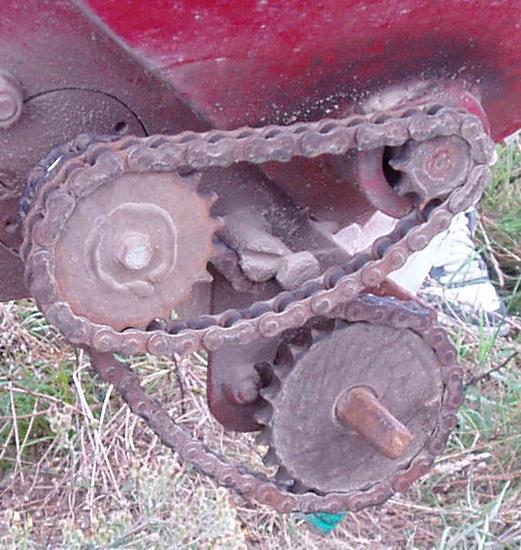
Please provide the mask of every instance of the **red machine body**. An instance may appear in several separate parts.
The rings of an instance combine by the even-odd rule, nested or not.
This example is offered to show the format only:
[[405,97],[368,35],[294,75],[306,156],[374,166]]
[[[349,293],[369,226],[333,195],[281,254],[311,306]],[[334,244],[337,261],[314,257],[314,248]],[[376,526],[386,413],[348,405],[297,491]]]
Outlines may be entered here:
[[521,126],[521,3],[517,0],[492,1],[472,0],[375,0],[327,0],[319,2],[252,0],[234,2],[201,0],[178,2],[159,0],[116,2],[109,0],[90,0],[88,4],[117,37],[147,66],[172,85],[178,97],[215,126],[226,127],[274,122],[288,122],[341,112],[378,90],[413,79],[462,81],[478,95],[491,123],[494,138],[501,139]]

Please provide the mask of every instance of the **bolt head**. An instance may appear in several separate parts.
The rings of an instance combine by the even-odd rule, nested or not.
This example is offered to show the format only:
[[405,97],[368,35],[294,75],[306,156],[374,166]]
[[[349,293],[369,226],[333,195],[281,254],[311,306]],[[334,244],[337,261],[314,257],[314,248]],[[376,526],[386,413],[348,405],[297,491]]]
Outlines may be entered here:
[[245,379],[238,383],[232,391],[232,398],[234,402],[240,405],[248,405],[253,403],[257,400],[259,395],[258,386],[258,379],[256,376],[252,376]]
[[138,271],[147,267],[152,260],[153,250],[149,237],[146,234],[134,232],[123,235],[119,244],[116,255],[119,262],[126,268],[133,271]]

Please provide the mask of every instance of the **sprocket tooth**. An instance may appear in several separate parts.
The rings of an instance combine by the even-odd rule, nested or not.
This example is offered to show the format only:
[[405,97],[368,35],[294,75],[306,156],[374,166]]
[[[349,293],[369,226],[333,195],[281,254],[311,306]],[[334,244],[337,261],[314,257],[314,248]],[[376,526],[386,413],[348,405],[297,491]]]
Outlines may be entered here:
[[201,193],[200,193],[198,189],[201,182],[202,176],[201,172],[194,171],[189,174],[183,176],[183,181],[184,185],[188,186],[191,190],[197,193],[201,198],[205,196]]
[[418,190],[415,190],[414,186],[408,176],[403,176],[405,177],[401,178],[398,184],[396,189],[398,193],[398,194],[403,196],[409,194],[416,194]]
[[321,330],[318,328],[313,328],[311,331],[311,335],[313,343],[315,343],[323,337],[325,333],[325,331]]
[[265,446],[269,446],[270,442],[271,444],[272,431],[270,427],[265,427],[264,429],[259,432],[258,433],[255,437],[255,441],[257,445]]
[[219,216],[217,216],[213,218],[214,224],[214,232],[216,233],[223,230],[225,227],[225,222],[223,218]]
[[[293,361],[302,353],[306,351],[306,350],[309,346],[294,344],[293,343],[287,345],[287,349],[289,354],[290,354]],[[311,344],[311,340],[310,339],[309,344]]]
[[264,464],[269,467],[278,466],[279,462],[277,455],[274,449],[270,447],[268,451],[264,457],[262,459]]
[[294,478],[290,475],[285,467],[282,464],[278,469],[275,475],[276,481],[285,486],[289,488],[293,486],[295,482]]
[[281,380],[275,371],[273,371],[272,383],[268,386],[260,389],[259,393],[263,399],[269,403],[273,403],[275,400],[280,390],[282,385]]
[[389,159],[388,163],[391,168],[396,171],[403,172],[407,171],[409,161],[405,158],[395,158],[390,160]]
[[272,418],[272,407],[267,401],[259,409],[254,412],[254,417],[256,421],[260,424],[267,426]]
[[219,199],[218,194],[214,191],[210,191],[208,192],[207,192],[202,195],[210,207]]
[[200,283],[207,284],[212,283],[214,279],[212,275],[207,271],[205,270],[195,275],[191,280],[192,284],[196,284]]
[[288,375],[291,371],[291,366],[287,364],[277,364],[273,369],[273,376],[277,378],[279,382],[283,382],[284,380]]

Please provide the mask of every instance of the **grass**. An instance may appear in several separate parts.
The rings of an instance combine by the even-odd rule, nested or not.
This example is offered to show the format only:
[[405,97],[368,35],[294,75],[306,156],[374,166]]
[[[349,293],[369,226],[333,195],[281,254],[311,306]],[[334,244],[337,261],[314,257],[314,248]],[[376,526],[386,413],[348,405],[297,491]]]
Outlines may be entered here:
[[[29,301],[2,305],[0,315],[0,548],[57,548],[71,549],[220,548],[437,548],[441,549],[520,548],[521,540],[521,360],[515,354],[521,352],[521,186],[517,180],[521,169],[521,151],[513,145],[501,149],[494,179],[483,200],[479,240],[498,288],[509,308],[512,321],[511,332],[507,337],[469,330],[464,321],[451,328],[469,383],[466,400],[459,415],[459,425],[431,474],[420,481],[405,495],[397,496],[382,507],[351,514],[333,534],[323,539],[309,530],[298,515],[284,516],[267,509],[254,507],[194,472],[190,466],[179,464],[109,388],[92,374],[84,354],[65,345]],[[204,388],[206,372],[204,358],[197,356],[169,363],[155,359],[136,358],[133,366],[143,374],[147,388],[169,404],[169,411],[197,436],[202,436],[223,453],[259,466],[251,436],[233,437],[223,432],[206,411]]]

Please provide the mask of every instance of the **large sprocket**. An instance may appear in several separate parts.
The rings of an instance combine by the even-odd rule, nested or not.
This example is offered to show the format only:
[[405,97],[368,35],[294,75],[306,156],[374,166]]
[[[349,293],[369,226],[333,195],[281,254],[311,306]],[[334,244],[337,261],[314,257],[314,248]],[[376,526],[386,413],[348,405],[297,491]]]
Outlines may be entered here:
[[[278,466],[277,478],[295,492],[313,491],[319,493],[363,491],[389,480],[398,472],[407,468],[424,449],[432,448],[431,441],[447,411],[444,383],[444,369],[428,337],[422,334],[421,317],[416,327],[402,327],[396,317],[378,319],[349,322],[343,319],[310,327],[280,346],[276,361],[271,365],[273,382],[261,392],[266,406],[257,419],[265,425],[258,439],[270,447],[264,461],[269,465]],[[388,305],[399,309],[399,303],[391,299]]]

